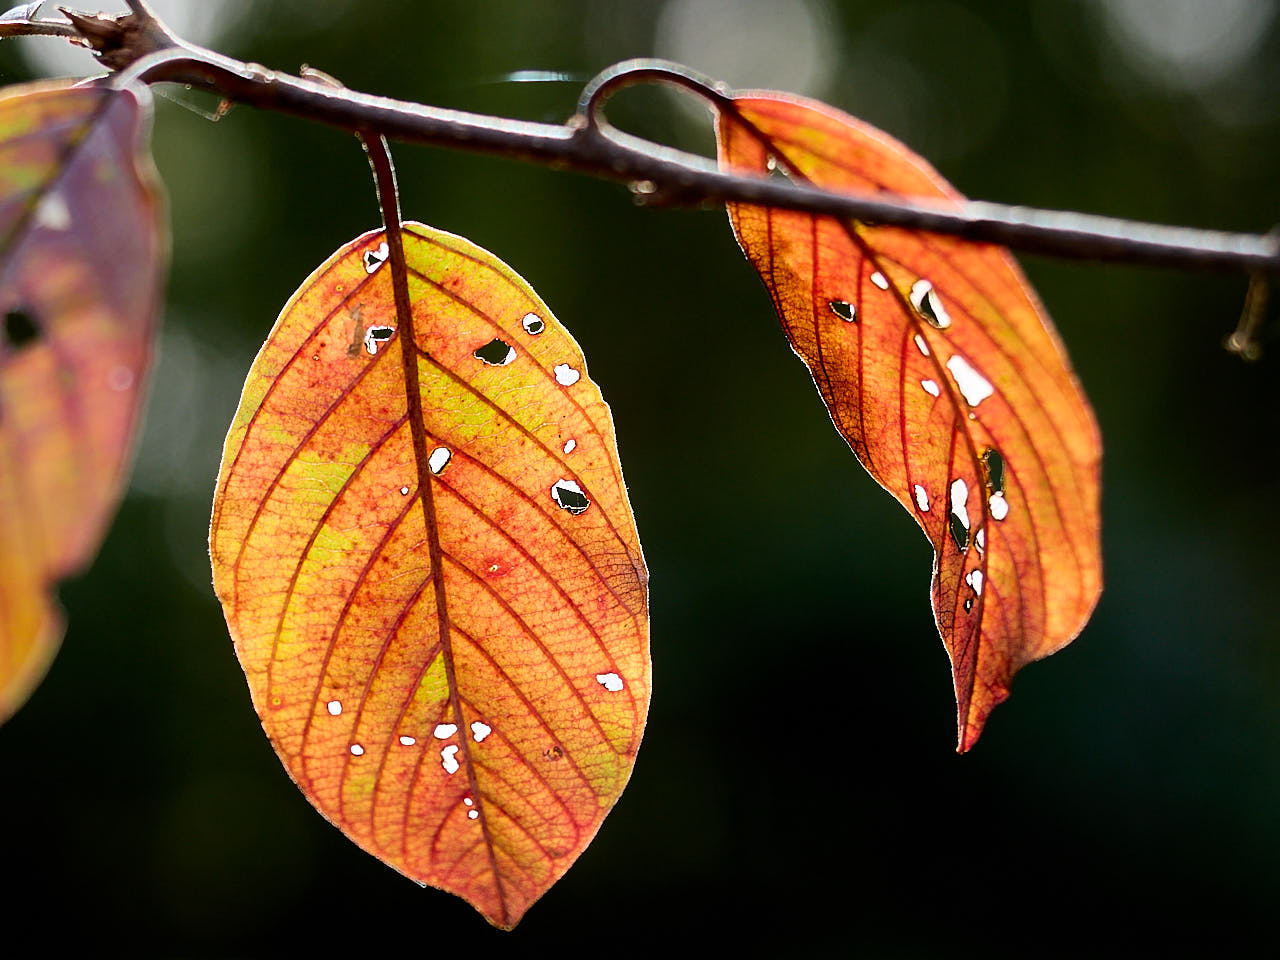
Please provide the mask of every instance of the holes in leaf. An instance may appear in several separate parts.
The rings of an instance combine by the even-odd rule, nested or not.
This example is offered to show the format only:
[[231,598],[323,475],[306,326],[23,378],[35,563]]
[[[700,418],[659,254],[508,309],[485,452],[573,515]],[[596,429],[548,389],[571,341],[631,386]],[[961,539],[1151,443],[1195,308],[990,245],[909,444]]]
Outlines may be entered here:
[[974,542],[980,556],[985,551],[985,528],[978,530]]
[[342,703],[338,700],[333,700],[328,702],[327,707],[327,711],[330,716],[336,717],[341,715],[342,711]]
[[356,757],[363,756],[365,752],[363,746],[357,743],[352,743],[349,748],[351,755]]
[[381,325],[372,325],[367,328],[363,342],[366,350],[371,355],[376,355],[380,346],[392,338],[395,332],[395,328]]
[[410,488],[407,486],[401,486],[399,491],[402,496],[407,496],[410,492]]
[[553,744],[551,747],[544,751],[543,756],[544,760],[555,761],[559,760],[564,756],[563,748],[557,744]]
[[475,808],[468,810],[467,815],[469,819],[474,820],[478,819],[479,815],[479,811]]
[[929,500],[926,490],[919,483],[914,486],[914,494],[917,505],[921,512],[929,512]]
[[452,452],[447,448],[442,446],[434,448],[429,456],[428,461],[428,466],[432,474],[437,476],[441,475],[452,459]]
[[576,449],[577,443],[575,439],[570,439],[563,445],[563,452],[566,454],[570,454]]
[[408,735],[401,735],[398,739],[400,744],[404,746],[412,746],[416,744],[416,738]]
[[955,379],[960,391],[969,405],[976,408],[980,403],[994,393],[994,388],[990,382],[973,368],[971,364],[961,355],[955,354],[948,359],[946,366]]
[[839,300],[833,300],[828,302],[831,312],[841,319],[847,322],[856,322],[857,318],[857,314],[855,306],[847,301]]
[[888,290],[890,285],[886,277],[881,273],[877,271],[871,275],[871,282],[881,290]]
[[990,494],[1004,494],[1004,462],[1000,453],[996,449],[988,447],[983,453],[982,460],[985,477],[985,486]]
[[383,241],[378,248],[369,250],[364,253],[363,258],[364,265],[367,273],[372,275],[389,257],[389,248],[387,242]]
[[459,761],[456,759],[456,755],[460,749],[458,745],[450,745],[443,748],[441,752],[441,762],[444,769],[447,773],[451,775],[457,772],[460,767]]
[[480,721],[473,721],[470,726],[475,742],[479,743],[484,741],[493,730],[490,726]]
[[956,478],[950,488],[951,511],[949,521],[949,527],[951,535],[958,549],[963,553],[967,551],[969,543],[970,520],[967,509],[968,486],[962,478]]
[[435,738],[443,740],[452,736],[457,732],[457,728],[456,724],[448,723],[440,723],[434,729],[433,734]]
[[488,365],[497,366],[506,366],[515,360],[517,355],[514,347],[499,338],[495,338],[488,343],[474,351],[474,356]]
[[558,506],[576,516],[581,514],[587,510],[591,503],[577,482],[561,478],[551,488],[551,497]]
[[940,396],[940,388],[936,381],[931,379],[921,380],[921,385],[924,390],[935,398]]
[[533,336],[537,336],[545,330],[546,326],[545,322],[534,313],[528,313],[523,318],[521,322],[525,332]]
[[1009,505],[1007,501],[1001,493],[996,493],[991,495],[989,502],[989,507],[992,518],[998,521],[1005,519],[1009,511]]
[[970,587],[975,595],[981,595],[984,583],[984,577],[983,572],[979,569],[975,569],[965,576],[965,581]]
[[968,597],[964,600],[963,607],[965,612],[970,612],[974,605],[974,601],[973,597]]
[[580,373],[567,363],[562,363],[555,366],[553,371],[555,378],[559,384],[566,386],[575,384],[580,378]]
[[620,692],[624,686],[624,682],[618,674],[610,672],[610,673],[597,674],[595,678],[600,685],[610,692]]
[[921,355],[928,357],[931,354],[927,343],[921,334],[916,334],[914,337],[915,344]]
[[12,350],[20,350],[40,338],[40,330],[33,316],[26,310],[22,308],[15,308],[7,311],[4,318],[4,338],[6,346]]
[[950,326],[952,321],[936,292],[929,280],[919,279],[913,285],[909,295],[909,299],[919,316],[936,329],[944,329]]

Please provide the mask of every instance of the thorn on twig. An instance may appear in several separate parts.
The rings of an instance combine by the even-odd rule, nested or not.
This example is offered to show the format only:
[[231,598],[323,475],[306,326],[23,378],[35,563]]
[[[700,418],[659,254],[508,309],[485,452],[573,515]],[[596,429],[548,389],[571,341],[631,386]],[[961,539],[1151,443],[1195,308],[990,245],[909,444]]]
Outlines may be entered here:
[[179,45],[178,41],[141,0],[130,0],[129,5],[134,12],[116,17],[100,14],[86,14],[59,7],[79,32],[82,39],[94,52],[102,64],[112,70],[121,70],[150,53]]
[[1261,271],[1252,273],[1242,313],[1235,331],[1226,338],[1224,345],[1227,350],[1246,361],[1256,361],[1261,355],[1261,348],[1258,341],[1258,335],[1263,323],[1269,294],[1269,277]]

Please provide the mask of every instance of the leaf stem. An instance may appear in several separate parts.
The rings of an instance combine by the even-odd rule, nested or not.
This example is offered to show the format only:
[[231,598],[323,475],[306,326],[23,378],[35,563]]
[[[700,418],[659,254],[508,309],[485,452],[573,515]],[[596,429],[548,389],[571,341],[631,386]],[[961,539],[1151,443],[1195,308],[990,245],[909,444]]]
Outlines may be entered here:
[[[366,131],[394,139],[495,155],[624,182],[651,181],[661,201],[693,205],[739,202],[925,231],[1060,258],[1141,264],[1182,269],[1280,273],[1280,236],[1230,233],[975,201],[950,207],[875,196],[843,194],[802,184],[724,173],[710,160],[617,131],[603,120],[603,104],[613,92],[636,83],[659,82],[684,88],[717,105],[729,95],[727,89],[682,66],[659,60],[629,60],[606,70],[585,87],[579,111],[564,124],[535,123],[478,115],[339,89],[236,60],[178,41],[150,16],[140,17],[136,42],[112,49],[108,65],[121,69],[120,82],[181,82],[210,91],[227,99],[356,132]],[[129,31],[131,16],[117,22]]]

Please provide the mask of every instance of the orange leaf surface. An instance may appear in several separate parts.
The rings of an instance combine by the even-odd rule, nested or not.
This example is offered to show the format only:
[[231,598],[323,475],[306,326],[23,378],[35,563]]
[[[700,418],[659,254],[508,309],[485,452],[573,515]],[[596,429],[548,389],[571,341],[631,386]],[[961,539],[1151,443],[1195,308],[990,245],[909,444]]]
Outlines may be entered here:
[[[932,601],[937,627],[952,660],[961,752],[974,745],[991,710],[1007,696],[1012,677],[1023,665],[1064,647],[1083,627],[1100,594],[1100,438],[1092,414],[1048,318],[1007,250],[947,237],[781,210],[730,204],[735,236],[770,291],[792,347],[809,368],[836,426],[870,474],[910,512],[935,548]],[[900,195],[956,204],[963,199],[926,162],[886,135],[825,105],[779,94],[749,94],[721,103],[717,137],[722,166],[739,172],[775,172],[847,193]]]
[[0,97],[0,309],[5,321],[0,343],[0,722],[21,705],[42,676],[62,637],[62,619],[52,594],[57,581],[84,567],[95,553],[120,496],[150,362],[158,309],[164,247],[159,218],[161,202],[146,148],[151,103],[147,91],[35,84],[7,89]]
[[617,454],[611,416],[576,344],[524,281],[489,253],[458,237],[407,222],[404,236],[427,461],[415,457],[387,241],[381,230],[345,245],[312,275],[288,303],[250,371],[224,453],[210,533],[214,580],[263,725],[292,777],[316,807],[358,844],[411,878],[464,896],[494,924],[508,929],[561,876],[591,840],[629,778],[646,719],[650,688],[646,574]]

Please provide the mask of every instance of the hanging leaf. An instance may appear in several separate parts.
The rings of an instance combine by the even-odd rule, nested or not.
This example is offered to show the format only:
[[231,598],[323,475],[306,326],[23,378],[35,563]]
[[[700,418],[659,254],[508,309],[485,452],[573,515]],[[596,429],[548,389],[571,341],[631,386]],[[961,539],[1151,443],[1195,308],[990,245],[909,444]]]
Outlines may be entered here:
[[[464,896],[494,924],[508,929],[562,875],[590,841],[630,776],[647,713],[650,685],[646,574],[620,468],[609,409],[587,374],[580,349],[525,282],[492,255],[459,238],[410,222],[403,232],[416,339],[417,387],[406,383],[386,236],[380,231],[362,236],[333,255],[290,300],[251,369],[224,451],[210,534],[214,579],[262,723],[290,774],[314,805],[358,844],[411,878]],[[415,455],[409,399],[417,390],[427,442]]]
[[[1081,631],[1100,594],[1099,490],[1100,440],[1092,414],[1045,312],[1007,251],[936,235],[731,203],[730,216],[738,241],[768,287],[792,347],[808,366],[835,424],[869,473],[912,514],[936,550],[931,598],[938,629],[952,659],[961,752],[971,747],[1020,666],[1060,649]],[[776,174],[850,193],[898,195],[957,205],[962,199],[926,162],[881,132],[824,105],[781,94],[727,97],[720,107],[718,139],[721,164],[735,171]]]
[[19,707],[42,676],[62,636],[62,621],[51,592],[57,581],[85,567],[94,555],[120,497],[150,362],[158,312],[165,246],[160,223],[161,198],[147,151],[151,97],[145,89],[36,84],[6,89],[0,97],[0,308],[4,325],[0,341],[0,722]]

